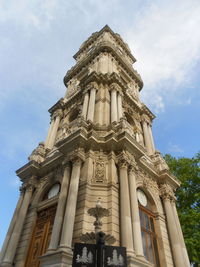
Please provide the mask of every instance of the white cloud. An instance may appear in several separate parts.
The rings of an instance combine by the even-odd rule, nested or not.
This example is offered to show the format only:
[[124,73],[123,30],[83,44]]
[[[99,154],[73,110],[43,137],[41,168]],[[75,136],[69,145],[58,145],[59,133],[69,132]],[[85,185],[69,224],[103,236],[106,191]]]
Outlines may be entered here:
[[168,145],[168,151],[171,153],[183,153],[184,152],[182,148],[178,147],[180,146],[176,144],[172,144],[171,141]]
[[[57,83],[58,79],[55,76],[55,69],[50,73],[46,66],[52,66],[52,60],[56,59],[48,55],[53,53],[53,49],[60,49],[59,53],[63,56],[65,55],[64,46],[58,45],[64,43],[67,50],[76,44],[77,48],[84,40],[85,33],[91,34],[90,30],[99,30],[99,28],[107,23],[112,26],[114,26],[113,30],[119,32],[130,46],[134,55],[139,61],[135,64],[136,68],[143,78],[145,87],[142,93],[144,100],[147,104],[151,104],[156,112],[163,111],[165,102],[164,98],[167,93],[168,97],[185,85],[190,84],[195,65],[200,57],[200,33],[199,29],[200,25],[200,0],[178,0],[174,1],[170,0],[158,1],[128,1],[124,4],[123,0],[114,0],[108,1],[102,4],[102,1],[90,0],[86,2],[82,0],[73,1],[71,0],[32,0],[28,1],[24,0],[13,1],[7,0],[0,0],[0,24],[9,26],[0,37],[0,45],[4,55],[7,51],[8,55],[15,45],[21,51],[27,51],[28,58],[32,59],[30,67],[34,73],[33,66],[38,70],[43,68],[48,70],[48,78],[44,75],[44,71],[37,71],[42,73],[41,78],[44,84],[48,81]],[[31,72],[23,62],[18,71],[23,68],[22,77],[28,77]],[[77,37],[71,33],[73,31],[78,32],[81,34]],[[45,50],[39,48],[43,45],[39,42],[44,42]],[[32,48],[28,51],[25,49],[30,46]],[[7,62],[8,56],[3,60]],[[56,64],[61,66],[60,61]],[[10,86],[7,92],[11,91]],[[55,43],[55,47],[50,45]],[[13,86],[13,90],[18,86]],[[73,38],[74,42],[69,38]],[[11,28],[14,29],[12,33]],[[12,42],[15,40],[16,44]],[[5,92],[2,93],[4,97]]]
[[160,104],[155,105],[154,95],[158,95],[161,97],[166,93],[169,95],[182,86],[191,82],[191,77],[194,71],[194,68],[197,62],[200,58],[200,15],[200,2],[197,0],[177,0],[175,1],[167,1],[153,2],[138,14],[137,19],[137,23],[127,31],[128,42],[134,54],[138,60],[136,67],[142,76],[145,85],[148,89],[145,88],[143,93],[146,99],[158,109]]

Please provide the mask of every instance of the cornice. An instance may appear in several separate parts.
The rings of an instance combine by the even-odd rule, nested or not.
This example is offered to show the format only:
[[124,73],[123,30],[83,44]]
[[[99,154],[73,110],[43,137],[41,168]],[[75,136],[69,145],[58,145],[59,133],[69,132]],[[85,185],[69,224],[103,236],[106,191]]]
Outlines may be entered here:
[[82,87],[85,88],[88,83],[96,81],[99,85],[100,83],[104,84],[108,84],[109,85],[113,83],[117,83],[120,87],[125,89],[126,87],[126,85],[121,78],[117,73],[108,73],[104,74],[102,73],[98,73],[94,71],[87,76],[83,77],[83,79],[81,81]]
[[123,67],[129,74],[133,79],[136,79],[140,86],[141,89],[143,86],[143,82],[139,74],[133,69],[132,65],[128,64],[124,59],[116,50],[113,44],[107,41],[105,41],[100,43],[99,43],[92,52],[81,61],[71,68],[66,74],[64,78],[64,83],[67,87],[67,82],[78,73],[82,70],[82,68],[86,66],[87,64],[91,63],[94,58],[102,52],[110,52],[115,58]]
[[61,109],[62,109],[62,108],[64,104],[64,98],[59,99],[49,110],[48,110],[50,114],[53,114],[56,110]]
[[151,121],[156,118],[156,117],[144,103],[142,103],[142,109],[143,113],[147,114],[148,116],[151,120]]
[[29,161],[29,162],[20,168],[16,171],[17,176],[19,177],[22,182],[27,179],[34,175],[38,176],[38,171],[40,168],[40,164],[36,163],[38,162],[33,161]]

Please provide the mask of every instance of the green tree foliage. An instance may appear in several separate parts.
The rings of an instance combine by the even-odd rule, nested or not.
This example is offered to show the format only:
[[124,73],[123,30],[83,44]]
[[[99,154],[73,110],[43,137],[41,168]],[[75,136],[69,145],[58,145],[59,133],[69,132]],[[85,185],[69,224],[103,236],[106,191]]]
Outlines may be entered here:
[[171,171],[181,182],[181,187],[176,191],[177,203],[177,208],[184,237],[190,260],[194,265],[192,266],[200,266],[200,152],[195,157],[191,158],[175,158],[168,154],[164,157],[169,166]]

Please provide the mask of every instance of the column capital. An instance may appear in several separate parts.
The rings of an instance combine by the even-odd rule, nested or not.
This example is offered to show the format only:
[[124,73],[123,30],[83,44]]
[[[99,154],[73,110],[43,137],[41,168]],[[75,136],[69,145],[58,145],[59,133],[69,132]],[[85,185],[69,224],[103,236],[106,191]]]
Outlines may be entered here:
[[85,96],[85,95],[89,93],[89,89],[86,88],[83,92],[82,94],[84,98]]
[[151,121],[148,115],[146,114],[142,114],[141,117],[141,121],[143,122],[150,123]]
[[52,115],[52,119],[57,118],[55,117],[60,117],[64,114],[63,113],[62,109],[58,109],[54,111]]
[[137,173],[138,171],[138,167],[135,161],[131,161],[129,168],[129,173]]
[[37,176],[33,175],[34,176],[30,177],[28,181],[23,183],[20,188],[20,192],[23,193],[26,191],[33,191],[37,186]]
[[121,91],[121,87],[116,83],[112,83],[110,86],[110,91],[114,91],[112,90],[120,92]]
[[124,168],[128,169],[128,168],[130,164],[130,160],[125,152],[123,152],[119,155],[118,160],[118,164],[120,168]]
[[74,164],[72,165],[77,165],[82,164],[85,160],[85,153],[84,149],[80,148],[76,149],[69,157],[69,160]]
[[96,89],[94,90],[98,90],[98,84],[95,82],[90,82],[86,87],[86,92],[89,90]]
[[64,158],[64,161],[63,159],[62,164],[63,168],[71,168],[71,166],[69,158]]
[[174,192],[172,188],[169,184],[165,183],[161,183],[163,184],[160,184],[159,189],[160,187],[160,195],[163,200],[175,201],[176,198],[175,197]]

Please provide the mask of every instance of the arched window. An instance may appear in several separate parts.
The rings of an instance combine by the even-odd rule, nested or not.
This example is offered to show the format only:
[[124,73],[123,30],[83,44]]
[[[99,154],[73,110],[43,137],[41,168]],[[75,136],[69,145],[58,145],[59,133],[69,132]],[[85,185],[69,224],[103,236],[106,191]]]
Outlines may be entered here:
[[158,267],[160,266],[159,261],[158,252],[157,241],[157,237],[155,229],[155,216],[153,212],[151,210],[151,205],[145,193],[140,189],[138,189],[137,192],[139,204],[140,221],[141,225],[142,240],[144,253],[145,258],[150,262],[154,264],[154,266]]
[[60,189],[60,185],[61,184],[57,183],[55,184],[48,190],[44,196],[43,200],[52,198],[53,197],[54,197],[59,194]]

